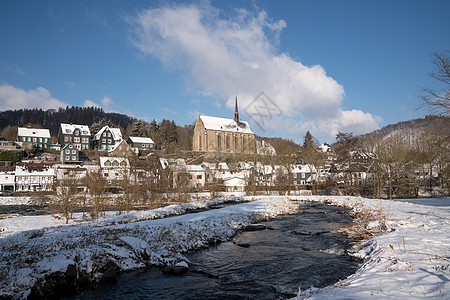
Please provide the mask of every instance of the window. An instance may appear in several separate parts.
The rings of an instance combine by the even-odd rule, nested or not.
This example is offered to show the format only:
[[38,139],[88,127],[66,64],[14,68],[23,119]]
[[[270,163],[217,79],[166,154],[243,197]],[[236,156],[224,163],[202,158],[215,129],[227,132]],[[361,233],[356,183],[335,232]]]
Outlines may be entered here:
[[67,148],[65,152],[67,153],[65,154],[70,154],[70,150],[68,149]]
[[235,134],[234,139],[234,148],[235,150],[238,149],[238,138]]
[[198,138],[199,144],[199,151],[202,147],[202,138],[200,134]]
[[64,142],[66,143],[70,142],[70,137],[69,136],[65,136],[64,138]]
[[107,135],[109,137],[111,137],[111,132],[108,132]]
[[246,139],[244,135],[242,141],[242,145],[244,152],[246,149]]
[[217,143],[218,149],[221,149],[221,137],[219,134],[217,137]]
[[37,142],[37,138],[35,137],[33,137],[32,140],[33,142]]
[[74,137],[74,140],[73,138],[74,142],[79,143],[80,141],[80,137]]
[[66,159],[67,161],[70,160],[70,156],[66,156]]
[[109,137],[108,139],[108,144],[111,144],[112,142],[112,141]]
[[197,175],[197,179],[202,179],[202,175]]
[[76,150],[75,149],[73,150],[72,151],[73,156],[75,153],[76,155]]
[[226,149],[229,150],[230,148],[230,139],[229,135],[226,135],[225,139],[226,141]]
[[72,156],[72,160],[75,161],[76,161],[76,156]]
[[106,133],[105,131],[102,135],[102,137],[106,137]]
[[104,137],[102,140],[103,145],[104,144],[106,144],[106,139]]

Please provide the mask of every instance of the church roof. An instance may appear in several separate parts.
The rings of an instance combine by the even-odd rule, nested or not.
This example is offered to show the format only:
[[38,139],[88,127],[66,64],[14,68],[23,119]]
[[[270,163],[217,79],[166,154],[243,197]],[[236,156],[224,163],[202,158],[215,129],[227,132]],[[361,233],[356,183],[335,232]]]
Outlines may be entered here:
[[223,118],[207,116],[199,116],[204,125],[206,129],[211,130],[231,132],[239,133],[243,133],[254,134],[249,125],[247,121],[239,121],[239,125],[235,120]]

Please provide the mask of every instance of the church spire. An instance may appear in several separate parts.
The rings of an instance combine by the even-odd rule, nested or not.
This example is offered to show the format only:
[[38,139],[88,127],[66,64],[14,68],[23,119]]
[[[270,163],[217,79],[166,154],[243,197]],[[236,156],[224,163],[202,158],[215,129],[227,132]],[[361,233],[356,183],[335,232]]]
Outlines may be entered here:
[[234,121],[237,123],[239,123],[239,116],[238,109],[237,98],[237,94],[236,96],[235,102],[235,106]]

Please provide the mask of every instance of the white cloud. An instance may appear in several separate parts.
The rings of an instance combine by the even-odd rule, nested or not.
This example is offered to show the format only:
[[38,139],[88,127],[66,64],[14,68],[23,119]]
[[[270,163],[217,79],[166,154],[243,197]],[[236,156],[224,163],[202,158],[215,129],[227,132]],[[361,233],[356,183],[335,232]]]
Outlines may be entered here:
[[355,110],[344,111],[341,105],[345,94],[342,86],[326,74],[324,68],[318,65],[306,66],[290,57],[287,53],[276,54],[276,47],[282,29],[286,27],[284,20],[272,21],[263,10],[253,12],[243,9],[236,10],[235,16],[223,18],[220,11],[207,2],[200,5],[174,5],[141,11],[134,19],[128,19],[133,28],[132,43],[145,54],[153,56],[162,61],[166,67],[182,70],[186,75],[186,81],[204,95],[221,99],[230,108],[234,107],[235,92],[238,91],[239,105],[251,115],[258,114],[257,107],[252,101],[263,90],[281,111],[281,116],[276,116],[266,122],[264,126],[267,131],[275,130],[292,131],[292,124],[309,125],[312,132],[333,136],[336,131],[357,130],[372,130],[378,127],[375,117],[370,114]]
[[104,96],[100,101],[101,105],[91,100],[87,99],[84,102],[84,107],[94,107],[101,108],[105,111],[107,112],[111,112],[114,111],[114,101],[110,98],[106,96]]
[[39,108],[44,110],[51,109],[57,109],[60,107],[66,107],[67,104],[51,96],[50,92],[46,89],[42,87],[38,87],[35,89],[26,91],[20,88],[17,88],[11,85],[5,84],[0,86],[0,110],[8,110],[28,108]]
[[102,107],[93,101],[91,100],[85,100],[84,103],[84,107],[95,107],[100,108]]

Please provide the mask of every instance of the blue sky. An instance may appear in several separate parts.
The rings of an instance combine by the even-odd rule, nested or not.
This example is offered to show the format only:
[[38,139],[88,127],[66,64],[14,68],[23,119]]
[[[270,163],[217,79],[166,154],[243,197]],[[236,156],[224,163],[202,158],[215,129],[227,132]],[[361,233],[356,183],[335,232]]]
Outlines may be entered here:
[[[256,133],[263,136],[281,136],[301,142],[307,129],[321,141],[332,142],[337,131],[364,133],[389,124],[427,115],[427,111],[417,111],[419,87],[433,84],[426,75],[432,70],[431,53],[450,49],[450,1],[183,1],[7,1],[0,1],[0,110],[38,107],[45,109],[68,105],[85,106],[98,105],[109,111],[119,112],[147,120],[174,119],[178,125],[192,124],[198,114],[232,118],[236,93],[239,100],[242,119],[248,120]],[[267,97],[266,101],[257,97],[261,91]]]

